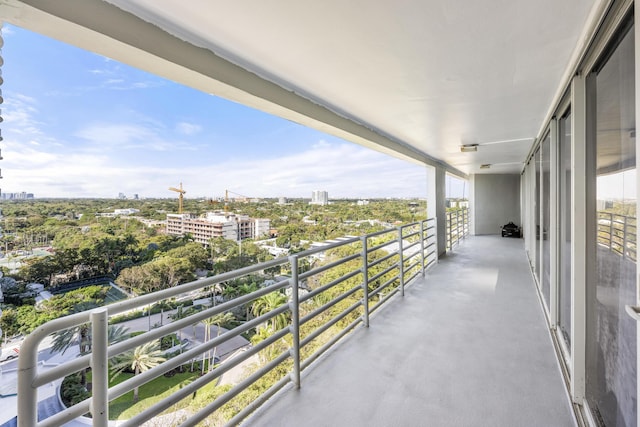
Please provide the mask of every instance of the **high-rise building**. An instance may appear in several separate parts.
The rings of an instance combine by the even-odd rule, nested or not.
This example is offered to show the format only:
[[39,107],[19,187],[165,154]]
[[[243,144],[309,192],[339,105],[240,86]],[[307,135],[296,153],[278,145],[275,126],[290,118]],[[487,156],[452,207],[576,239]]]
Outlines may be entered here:
[[325,191],[316,190],[312,192],[312,196],[310,204],[325,205],[329,204],[328,203],[328,193],[329,192]]

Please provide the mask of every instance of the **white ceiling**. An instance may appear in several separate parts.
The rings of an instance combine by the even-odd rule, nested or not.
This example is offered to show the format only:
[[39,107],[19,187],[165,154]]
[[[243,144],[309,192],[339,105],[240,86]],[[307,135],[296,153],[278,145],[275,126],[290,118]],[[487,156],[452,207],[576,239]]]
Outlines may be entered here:
[[[581,37],[600,0],[496,0],[486,1],[452,0],[326,0],[318,1],[282,0],[265,1],[153,0],[84,0],[5,0],[0,8],[0,18],[64,40],[198,88],[312,126],[384,152],[429,163],[440,160],[465,173],[480,173],[479,164],[493,164],[489,172],[519,172],[559,90]],[[160,36],[158,30],[202,49],[187,50]],[[460,153],[460,144],[480,143],[477,153]],[[233,66],[223,66],[204,55],[219,58]],[[129,12],[141,19],[128,19]],[[155,33],[143,21],[153,24]]]

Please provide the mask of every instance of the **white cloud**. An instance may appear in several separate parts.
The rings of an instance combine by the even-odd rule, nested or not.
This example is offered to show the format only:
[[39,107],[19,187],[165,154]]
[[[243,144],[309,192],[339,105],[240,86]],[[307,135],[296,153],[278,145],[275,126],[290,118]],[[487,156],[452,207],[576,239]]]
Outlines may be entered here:
[[146,150],[160,152],[175,150],[192,151],[198,148],[196,145],[187,143],[167,136],[164,128],[151,121],[146,123],[141,119],[142,124],[134,123],[92,123],[74,132],[73,135],[83,140],[89,144],[84,147],[85,150],[113,151],[124,150]]
[[6,156],[10,167],[6,170],[4,187],[9,191],[24,191],[33,192],[39,197],[114,197],[120,192],[131,195],[135,193],[148,197],[173,197],[167,188],[183,181],[188,197],[209,197],[222,196],[225,189],[256,197],[274,197],[282,195],[292,197],[310,197],[311,191],[318,189],[328,190],[330,197],[385,197],[424,196],[426,189],[426,176],[422,168],[355,145],[344,143],[321,143],[301,152],[274,159],[248,159],[244,161],[223,162],[205,167],[159,164],[151,166],[125,167],[114,161],[109,155],[94,153],[61,154],[39,153],[35,150],[24,148]]
[[183,122],[179,122],[176,126],[176,131],[179,133],[190,136],[198,133],[202,130],[201,126],[193,123]]

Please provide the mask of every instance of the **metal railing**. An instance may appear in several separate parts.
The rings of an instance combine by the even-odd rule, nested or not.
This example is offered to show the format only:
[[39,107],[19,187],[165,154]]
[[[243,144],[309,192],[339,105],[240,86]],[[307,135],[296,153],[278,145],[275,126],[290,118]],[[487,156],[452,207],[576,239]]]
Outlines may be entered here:
[[[118,421],[118,426],[137,426],[161,414],[180,410],[180,425],[193,426],[206,419],[216,422],[215,418],[225,405],[234,405],[220,422],[236,425],[287,383],[300,388],[301,372],[333,345],[356,327],[369,325],[371,314],[395,295],[404,295],[405,286],[437,261],[436,219],[430,219],[395,228],[331,243],[324,246],[222,274],[51,321],[38,328],[25,339],[20,352],[18,380],[18,427],[58,426],[85,414],[90,414],[93,426],[108,426],[109,402],[120,396],[204,355],[223,343],[242,334],[254,332],[262,338],[241,352],[126,421]],[[195,313],[115,344],[108,343],[109,319],[115,315],[204,289],[215,289],[217,285],[279,266],[291,270],[290,278]],[[220,314],[236,310],[249,312],[248,305],[274,292],[288,296],[287,301],[255,316],[226,331],[118,384],[109,385],[110,363],[117,355]],[[92,396],[42,421],[37,422],[38,388],[88,368],[92,371]],[[44,371],[38,364],[38,345],[52,333],[90,323],[92,351]],[[197,391],[218,381],[220,376],[256,355],[262,360],[259,366],[225,392],[207,401],[204,407],[193,408],[188,404]],[[259,388],[260,393],[256,398],[251,393]]]
[[466,238],[469,234],[469,211],[468,207],[463,209],[459,209],[448,211],[446,213],[446,250],[449,251],[459,244],[462,239]]
[[637,262],[637,222],[636,217],[617,214],[600,211],[597,214],[598,221],[597,232],[597,238],[598,244],[607,248],[611,251],[633,262]]

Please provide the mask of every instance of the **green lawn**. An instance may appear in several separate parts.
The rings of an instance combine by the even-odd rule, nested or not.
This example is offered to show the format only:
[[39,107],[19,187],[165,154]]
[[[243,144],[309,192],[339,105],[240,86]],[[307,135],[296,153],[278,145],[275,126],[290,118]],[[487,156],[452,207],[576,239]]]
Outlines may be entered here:
[[[146,384],[139,388],[139,400],[135,404],[133,401],[133,390],[127,393],[111,402],[109,406],[109,420],[125,420],[132,417],[178,390],[189,384],[199,376],[199,372],[190,373],[187,368],[184,373],[177,373],[171,377],[161,376]],[[110,387],[125,381],[133,376],[133,374],[121,373],[115,380],[111,380],[109,386]],[[90,376],[88,376],[88,381],[91,381]]]

